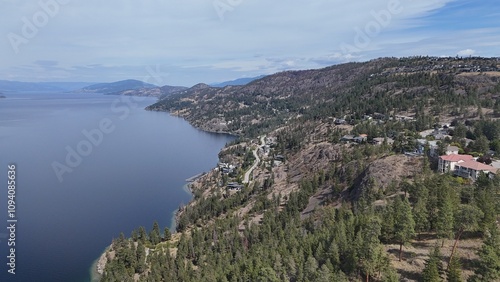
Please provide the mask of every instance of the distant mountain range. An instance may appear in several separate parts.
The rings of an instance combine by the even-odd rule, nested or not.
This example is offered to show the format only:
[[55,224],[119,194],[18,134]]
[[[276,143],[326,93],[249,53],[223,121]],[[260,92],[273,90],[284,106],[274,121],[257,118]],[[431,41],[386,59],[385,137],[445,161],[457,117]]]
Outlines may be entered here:
[[137,80],[131,79],[108,83],[71,82],[27,82],[0,80],[0,96],[3,93],[18,92],[62,92],[85,93],[96,93],[110,95],[142,96],[155,97],[165,97],[173,93],[187,89],[187,87],[166,85],[161,87]]
[[227,81],[219,83],[210,84],[210,86],[214,87],[218,87],[233,86],[245,85],[251,82],[262,78],[266,76],[264,75],[259,75],[261,76],[245,78],[241,78],[229,81]]
[[110,93],[106,94],[109,95],[117,95],[134,96],[157,97],[165,97],[177,92],[179,92],[183,90],[188,89],[187,87],[179,86],[172,86],[166,85],[161,87],[147,88],[131,89]]
[[115,94],[120,94],[119,92],[130,90],[149,89],[158,88],[158,86],[150,84],[137,80],[128,79],[130,80],[126,80],[109,83],[100,83],[87,86],[82,88],[79,92],[90,93]]
[[16,81],[0,80],[0,91],[7,92],[30,92],[34,91],[47,92],[64,92],[77,90],[95,83],[83,82],[24,82]]
[[[4,92],[66,92],[89,93],[97,93],[113,95],[142,96],[159,97],[165,97],[177,92],[188,89],[187,87],[166,85],[161,87],[137,80],[129,79],[120,81],[108,83],[76,82],[26,82],[16,81],[0,80],[0,91]],[[229,81],[209,85],[203,84],[207,87],[241,86],[264,77],[264,75],[248,78],[241,78]]]

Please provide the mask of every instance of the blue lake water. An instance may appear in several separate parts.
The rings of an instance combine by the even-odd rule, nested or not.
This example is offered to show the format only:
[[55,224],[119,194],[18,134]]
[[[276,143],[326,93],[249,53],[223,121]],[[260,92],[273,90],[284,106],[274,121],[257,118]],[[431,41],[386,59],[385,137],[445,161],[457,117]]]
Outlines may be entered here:
[[[142,225],[149,231],[154,220],[158,221],[162,231],[164,226],[171,226],[172,213],[182,203],[188,203],[192,197],[182,189],[186,179],[201,172],[207,171],[216,165],[218,151],[233,138],[229,136],[203,132],[192,127],[184,120],[162,113],[145,111],[144,107],[155,102],[154,98],[141,98],[99,95],[98,94],[9,94],[7,99],[0,99],[0,281],[89,281],[91,264],[121,231],[128,237],[132,230]],[[15,235],[16,275],[9,274],[7,265],[9,252],[8,242],[7,171],[10,163],[16,164],[16,231]]]

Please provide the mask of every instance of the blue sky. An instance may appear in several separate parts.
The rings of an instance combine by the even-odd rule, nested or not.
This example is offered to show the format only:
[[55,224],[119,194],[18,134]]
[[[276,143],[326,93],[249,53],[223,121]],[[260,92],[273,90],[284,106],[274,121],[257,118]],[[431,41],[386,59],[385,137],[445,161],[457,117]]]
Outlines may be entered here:
[[200,82],[210,83],[289,70],[317,68],[352,61],[364,61],[379,57],[424,55],[441,56],[500,56],[500,1],[440,0],[371,0],[357,1],[335,0],[276,0],[272,1],[254,0],[109,0],[105,1],[91,0],[84,1],[68,0],[0,0],[2,7],[0,14],[0,79],[27,81],[71,81],[108,82],[132,78],[160,85],[181,85],[190,86]]

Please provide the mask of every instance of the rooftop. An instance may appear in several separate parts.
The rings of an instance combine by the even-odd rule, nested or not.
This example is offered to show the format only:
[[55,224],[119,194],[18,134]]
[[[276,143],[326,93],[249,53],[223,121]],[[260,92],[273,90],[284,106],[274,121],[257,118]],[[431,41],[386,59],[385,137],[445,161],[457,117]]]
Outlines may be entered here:
[[472,169],[478,171],[489,171],[495,173],[496,173],[498,169],[493,167],[492,166],[481,163],[474,160],[470,160],[459,164],[457,165],[464,168]]
[[440,160],[441,159],[445,161],[456,162],[463,161],[463,162],[467,161],[474,160],[473,156],[469,155],[451,154],[453,155],[448,155],[440,156]]

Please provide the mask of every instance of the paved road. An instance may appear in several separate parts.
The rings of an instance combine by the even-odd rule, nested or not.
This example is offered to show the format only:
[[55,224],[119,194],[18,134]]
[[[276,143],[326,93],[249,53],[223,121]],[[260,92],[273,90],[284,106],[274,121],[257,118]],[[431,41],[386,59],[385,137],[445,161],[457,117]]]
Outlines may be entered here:
[[[246,173],[245,172],[243,183],[249,183],[249,179],[251,174],[255,168],[259,165],[260,161],[260,159],[257,152],[258,152],[259,146],[258,146],[253,150],[253,154],[255,158],[254,164],[250,168]],[[263,136],[260,138],[261,144],[261,146],[265,144],[265,136]]]

